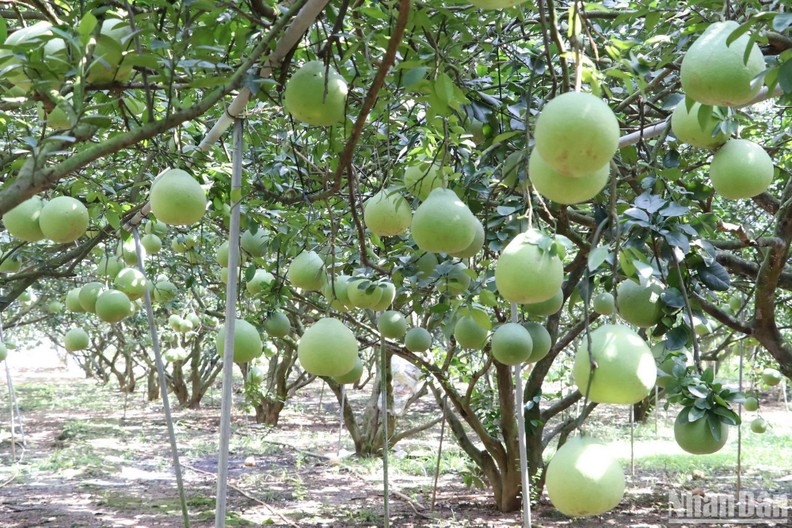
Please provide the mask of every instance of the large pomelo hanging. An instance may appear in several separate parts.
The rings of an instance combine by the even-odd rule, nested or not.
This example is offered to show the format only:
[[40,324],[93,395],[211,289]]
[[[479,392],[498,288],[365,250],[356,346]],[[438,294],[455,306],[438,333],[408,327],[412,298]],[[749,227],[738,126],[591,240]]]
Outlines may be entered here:
[[440,164],[433,162],[426,161],[409,166],[405,170],[403,180],[405,189],[409,194],[421,200],[425,200],[434,189],[442,187],[444,179]]
[[131,301],[126,294],[118,290],[111,289],[100,293],[96,299],[95,306],[95,312],[99,319],[106,322],[113,323],[118,322],[131,315],[133,310]]
[[536,192],[550,200],[564,205],[576,204],[590,200],[600,193],[607,183],[610,173],[610,164],[608,163],[590,174],[573,177],[566,176],[556,170],[546,163],[535,148],[529,158],[529,178]]
[[674,436],[677,443],[683,450],[693,454],[709,454],[717,452],[726,444],[729,434],[729,430],[728,425],[718,420],[714,429],[720,436],[716,438],[711,424],[709,419],[706,415],[694,421],[689,421],[689,409],[685,408],[677,416],[674,423]]
[[[234,324],[233,355],[233,361],[241,363],[248,362],[262,355],[262,343],[260,335],[258,331],[252,324],[245,320],[240,319],[236,319]],[[216,339],[216,346],[218,354],[221,358],[224,357],[225,335],[226,327],[225,325],[217,332]]]
[[343,121],[348,88],[344,78],[331,66],[327,66],[321,61],[309,61],[296,71],[287,82],[284,90],[283,101],[284,108],[294,119],[311,125],[322,126],[329,126]]
[[39,225],[44,236],[51,241],[58,243],[68,243],[76,240],[85,234],[89,223],[89,214],[87,208],[77,199],[67,196],[59,196],[49,201],[42,207],[39,217]]
[[159,221],[172,225],[190,225],[199,221],[204,214],[207,203],[206,194],[199,182],[186,172],[180,169],[171,168],[163,171],[155,179],[150,190],[150,201],[151,209]]
[[407,231],[412,219],[412,211],[407,201],[394,189],[383,189],[367,200],[364,205],[364,223],[371,232],[381,237],[399,235]]
[[715,132],[720,123],[714,116],[712,108],[708,106],[703,106],[697,102],[693,102],[688,109],[688,101],[684,99],[676,105],[671,118],[671,129],[678,140],[696,147],[705,148],[711,148],[719,146],[727,141],[728,136],[719,130]]
[[516,365],[527,361],[531,357],[533,346],[532,338],[530,333],[525,327],[518,323],[511,322],[504,324],[497,328],[493,334],[491,341],[491,348],[493,357],[501,363],[508,365]]
[[534,133],[536,148],[544,161],[559,173],[569,176],[583,176],[590,175],[610,162],[617,150],[619,138],[619,124],[615,115],[608,105],[600,98],[591,94],[576,92],[568,92],[554,98],[545,105],[536,121]]
[[773,161],[764,149],[759,145],[749,140],[741,139],[731,139],[718,150],[711,161],[709,173],[713,187],[718,194],[727,199],[737,199],[753,197],[765,191],[772,182],[774,174],[774,166]]
[[64,346],[68,352],[72,352],[80,350],[87,349],[90,345],[90,338],[86,331],[81,328],[71,328],[64,336]]
[[324,262],[318,254],[314,251],[303,251],[293,259],[287,271],[287,279],[296,287],[308,291],[319,291],[324,287],[327,279],[325,269]]
[[437,188],[432,191],[426,199],[416,210],[412,218],[411,231],[414,240],[421,250],[433,252],[453,253],[466,250],[474,240],[477,230],[476,219],[468,207],[452,190]]
[[740,25],[734,21],[712,23],[692,44],[683,58],[680,68],[680,79],[683,90],[688,97],[702,104],[720,106],[736,106],[748,103],[756,96],[761,88],[761,83],[753,82],[754,78],[765,69],[764,56],[756,43],[752,41],[748,34],[743,34],[727,45],[728,38]]
[[29,242],[35,242],[44,239],[45,237],[41,230],[39,223],[39,219],[41,211],[44,205],[44,201],[39,196],[34,196],[19,204],[3,215],[2,219],[5,227],[9,234],[17,239]]
[[569,517],[579,517],[597,515],[607,512],[619,504],[625,492],[625,482],[623,469],[614,455],[603,443],[589,437],[576,437],[568,439],[558,450],[549,463],[546,472],[546,486],[550,500],[555,508]]
[[333,318],[324,318],[317,321],[305,330],[298,343],[298,358],[303,368],[309,373],[318,376],[338,377],[347,374],[354,368],[358,357],[358,343],[354,334],[340,320]]
[[589,388],[588,398],[592,401],[600,403],[625,404],[633,404],[647,396],[655,384],[657,372],[653,354],[644,340],[628,326],[607,324],[592,331],[589,336],[591,344],[590,352],[596,365],[589,389],[590,367],[588,339],[582,339],[576,353],[573,369],[573,377],[578,390],[584,395]]
[[552,243],[551,239],[538,231],[531,229],[517,235],[504,249],[497,261],[495,271],[495,283],[500,294],[508,301],[522,304],[543,302],[555,296],[561,287],[563,280],[563,266],[560,258],[548,249]]

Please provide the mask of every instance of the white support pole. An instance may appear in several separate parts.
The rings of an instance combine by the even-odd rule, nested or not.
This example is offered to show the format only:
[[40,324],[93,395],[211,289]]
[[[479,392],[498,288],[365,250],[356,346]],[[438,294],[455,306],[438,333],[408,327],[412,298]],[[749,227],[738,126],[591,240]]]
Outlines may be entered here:
[[233,376],[234,338],[236,314],[236,299],[238,291],[239,260],[240,210],[242,174],[242,138],[243,120],[236,117],[233,138],[233,159],[230,198],[231,212],[228,247],[228,278],[226,292],[225,324],[222,392],[217,482],[215,528],[225,528],[230,435],[231,437],[231,413],[233,393]]
[[[176,437],[169,400],[167,385],[161,351],[152,304],[150,290],[146,287],[143,298],[154,354],[160,391],[170,444],[172,459],[180,502],[184,527],[189,528],[189,514],[184,487]],[[142,248],[138,228],[134,225],[132,232],[134,238],[138,269],[145,273],[143,262]],[[126,398],[124,412],[126,412]]]
[[[530,497],[530,480],[528,475],[527,458],[527,449],[525,435],[525,426],[522,377],[522,364],[518,364],[513,366],[513,372],[515,380],[515,392],[516,410],[518,426],[518,435],[520,466],[522,490],[523,528],[531,528],[532,520],[532,515]],[[517,306],[516,303],[511,303],[511,321],[517,324],[518,320]]]

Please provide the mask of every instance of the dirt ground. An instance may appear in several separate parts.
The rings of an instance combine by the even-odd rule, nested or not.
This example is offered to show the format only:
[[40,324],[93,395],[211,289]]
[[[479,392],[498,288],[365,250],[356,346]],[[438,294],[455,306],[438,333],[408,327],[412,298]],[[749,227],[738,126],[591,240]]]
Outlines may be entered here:
[[[85,379],[80,371],[63,365],[52,353],[36,352],[35,357],[9,359],[9,366],[24,422],[24,446],[18,431],[11,444],[9,395],[3,382],[0,394],[0,528],[42,527],[120,527],[143,528],[184,526],[162,404],[145,402],[142,394],[124,395]],[[276,429],[261,427],[239,409],[234,411],[229,470],[226,526],[383,527],[383,490],[381,461],[342,456],[352,444],[339,431],[336,401],[314,389],[288,404]],[[522,515],[497,513],[487,491],[466,487],[458,469],[441,472],[434,505],[431,509],[438,426],[419,439],[398,444],[389,475],[391,527],[523,527]],[[190,524],[194,528],[214,526],[216,486],[219,401],[210,396],[201,411],[173,410]],[[631,479],[626,499],[608,515],[573,521],[556,512],[545,498],[532,513],[534,525],[558,527],[629,526],[639,528],[669,526],[667,491],[671,485],[696,492],[733,475],[714,476],[709,482],[638,470]],[[416,410],[430,416],[438,411],[427,398]],[[792,516],[783,522],[750,524],[740,526],[788,526]],[[448,440],[444,446],[449,452],[457,448]],[[5,380],[5,367],[0,364],[0,379]]]

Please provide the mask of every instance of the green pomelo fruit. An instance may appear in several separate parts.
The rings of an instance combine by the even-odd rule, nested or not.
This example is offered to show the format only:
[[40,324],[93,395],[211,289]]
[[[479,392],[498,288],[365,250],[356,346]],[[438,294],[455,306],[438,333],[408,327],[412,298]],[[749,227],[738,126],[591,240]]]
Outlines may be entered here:
[[6,256],[8,257],[3,257],[0,263],[0,273],[4,273],[9,274],[17,273],[21,268],[21,262],[18,258],[11,256]]
[[94,313],[95,311],[95,306],[98,295],[104,290],[104,285],[99,282],[89,282],[82,286],[78,295],[80,305],[85,312]]
[[298,358],[304,370],[312,375],[335,377],[345,375],[353,369],[358,358],[358,344],[355,335],[340,320],[333,318],[322,318],[306,329],[298,343]]
[[542,248],[547,241],[547,237],[539,232],[532,229],[523,233],[518,234],[504,249],[497,261],[495,271],[495,284],[502,297],[508,301],[524,304],[541,302],[546,301],[556,295],[562,285],[563,279],[563,266],[559,257]]
[[454,327],[453,335],[460,347],[476,350],[480,350],[485,346],[488,335],[488,329],[480,325],[473,316],[464,315],[458,319]]
[[[116,256],[120,257],[125,264],[129,266],[133,266],[137,264],[137,253],[136,244],[134,238],[130,238],[127,240],[123,240],[119,241],[116,251]],[[141,256],[144,261],[147,255],[145,248],[141,247]]]
[[116,288],[124,293],[133,301],[143,297],[148,286],[147,280],[144,274],[137,268],[128,267],[121,270],[116,276],[113,283]]
[[439,264],[438,258],[434,253],[428,252],[423,252],[421,256],[416,260],[415,264],[418,270],[417,276],[418,280],[426,280],[432,275]]
[[544,325],[534,322],[525,322],[521,325],[528,330],[532,339],[532,351],[530,357],[525,361],[529,363],[534,363],[544,358],[549,352],[552,346],[552,339],[549,332]]
[[[252,324],[245,320],[240,319],[236,319],[234,329],[233,350],[233,358],[234,362],[241,363],[251,361],[262,354],[262,341],[257,329]],[[221,358],[224,357],[225,343],[224,344],[226,330],[225,326],[218,331],[216,338],[216,345],[217,351]]]
[[161,238],[157,235],[152,233],[151,234],[147,234],[141,237],[141,246],[145,249],[146,253],[152,255],[158,253],[161,249],[163,245]]
[[491,345],[492,354],[495,359],[501,363],[508,365],[514,365],[526,362],[531,356],[533,348],[533,342],[530,332],[519,323],[505,323],[496,329],[492,336]]
[[544,161],[559,173],[569,176],[583,176],[590,175],[606,166],[617,151],[619,138],[619,124],[615,115],[608,105],[598,97],[591,94],[578,92],[567,92],[549,101],[541,111],[536,121],[534,133],[536,148]]
[[400,339],[405,336],[407,329],[407,321],[402,313],[394,310],[383,311],[378,318],[377,322],[377,326],[382,335],[387,338]]
[[114,255],[105,254],[100,260],[97,265],[97,274],[101,277],[110,279],[114,279],[122,269],[124,269],[125,265],[123,261]]
[[166,303],[176,298],[179,293],[178,287],[170,281],[164,280],[156,282],[153,288],[153,296],[155,301],[161,303]]
[[151,186],[150,197],[151,210],[156,216],[158,220],[169,225],[191,225],[197,223],[204,215],[207,203],[206,193],[198,181],[186,172],[180,169],[171,168],[163,171],[157,176]]
[[261,229],[259,229],[254,233],[249,230],[245,230],[242,234],[240,240],[240,245],[243,250],[253,257],[261,257],[265,255],[269,241],[269,238],[267,232]]
[[716,426],[716,430],[720,429],[720,438],[716,439],[712,431],[711,425],[707,417],[702,418],[692,422],[688,421],[688,413],[683,410],[677,416],[674,423],[674,436],[677,443],[681,448],[687,452],[694,454],[709,454],[717,452],[726,444],[729,434],[728,426],[724,423],[719,421]]
[[549,316],[558,312],[563,305],[564,301],[563,291],[560,288],[555,295],[548,300],[537,303],[528,303],[523,305],[523,307],[527,313],[536,316]]
[[364,205],[364,223],[371,232],[381,237],[401,235],[406,232],[410,226],[412,218],[412,213],[409,203],[394,189],[383,189],[366,201]]
[[756,43],[752,41],[750,35],[744,34],[727,45],[727,39],[740,26],[736,21],[714,22],[693,43],[684,56],[680,68],[680,78],[682,89],[688,97],[702,104],[717,106],[739,106],[749,102],[758,94],[762,83],[752,83],[755,77],[765,69],[764,56]]
[[616,305],[619,316],[629,323],[642,328],[649,328],[659,323],[663,315],[663,305],[660,296],[664,288],[661,282],[652,280],[645,286],[629,279],[621,282],[617,288]]
[[57,243],[67,243],[75,241],[86,232],[89,221],[89,214],[85,206],[78,200],[68,196],[59,196],[46,203],[40,211],[39,224],[41,231],[47,239]]
[[419,327],[415,327],[408,330],[405,335],[404,342],[405,348],[413,353],[424,352],[430,348],[433,340],[431,334],[426,329]]
[[68,291],[65,298],[65,306],[68,311],[73,312],[79,313],[85,311],[80,303],[79,299],[79,295],[82,288],[80,287],[75,287]]
[[593,311],[601,315],[610,315],[614,313],[615,309],[615,300],[613,295],[609,292],[601,292],[592,299],[592,307]]
[[475,231],[474,237],[471,243],[462,251],[448,253],[450,256],[463,259],[472,257],[479,253],[482,249],[486,240],[486,235],[484,226],[478,218],[474,217],[475,221],[474,223]]
[[619,504],[625,493],[625,482],[623,469],[611,450],[600,442],[589,437],[576,437],[568,439],[558,450],[549,462],[546,472],[546,486],[550,500],[555,508],[567,516],[578,517],[597,515],[607,512]]
[[47,312],[51,314],[58,314],[63,313],[64,309],[64,304],[56,300],[54,300],[47,304]]
[[[596,365],[588,396],[591,401],[600,403],[633,404],[647,396],[656,383],[657,370],[651,350],[642,338],[627,326],[607,324],[599,327],[590,333],[590,352]],[[580,392],[585,394],[589,383],[590,367],[588,339],[583,339],[576,352],[573,373],[574,381]]]
[[439,165],[433,162],[426,161],[415,165],[410,166],[405,169],[403,181],[405,189],[409,194],[423,201],[427,198],[434,189],[443,187],[443,174]]
[[291,323],[287,316],[281,312],[273,312],[266,317],[264,324],[264,328],[269,336],[281,338],[289,334],[291,330]]
[[322,290],[327,280],[324,263],[320,256],[314,251],[303,251],[292,260],[287,272],[287,278],[293,286],[308,291],[317,291]]
[[283,98],[283,104],[285,109],[294,119],[311,125],[322,126],[334,125],[343,121],[345,116],[346,97],[348,89],[345,80],[333,67],[326,67],[322,61],[309,61],[296,71],[286,83]]
[[132,303],[125,293],[118,290],[106,290],[97,297],[95,304],[95,311],[98,318],[105,322],[114,323],[121,321],[132,313]]
[[396,289],[394,284],[388,281],[382,281],[377,284],[377,286],[381,291],[380,297],[375,304],[371,308],[376,311],[380,311],[388,309],[391,305],[396,297]]
[[701,148],[712,148],[720,146],[727,141],[728,136],[719,130],[715,132],[720,123],[713,114],[711,107],[695,102],[688,108],[688,103],[684,99],[676,105],[671,118],[671,129],[679,141]]
[[71,328],[64,336],[64,346],[68,352],[72,352],[87,349],[90,345],[90,339],[86,331],[80,328]]
[[5,227],[9,234],[15,238],[23,241],[34,242],[44,239],[45,237],[41,230],[39,222],[40,214],[45,202],[39,196],[33,196],[13,208],[2,216],[2,220]]
[[348,291],[349,282],[351,277],[347,275],[338,275],[328,279],[322,291],[323,294],[332,307],[340,311],[347,311],[351,306]]
[[114,18],[108,18],[103,21],[95,44],[91,62],[88,67],[87,82],[94,84],[106,84],[115,81],[127,81],[132,73],[131,63],[123,64],[124,54],[131,41],[132,31],[128,23],[122,20]]
[[178,347],[169,348],[162,353],[162,359],[166,362],[170,363],[174,363],[178,361],[185,361],[189,355],[188,351],[182,347],[178,346]]
[[254,295],[266,290],[272,285],[275,280],[274,275],[268,271],[263,269],[256,269],[253,276],[246,284],[246,290],[249,294]]
[[773,368],[766,368],[762,370],[761,378],[764,383],[769,386],[775,386],[781,383],[783,379],[783,375],[777,370]]
[[149,219],[144,225],[144,233],[149,234],[154,234],[160,237],[166,236],[168,232],[168,226],[163,222],[158,221]]
[[453,253],[465,250],[471,245],[476,235],[476,219],[466,204],[452,191],[447,189],[437,188],[432,191],[416,210],[413,216],[411,226],[411,234],[417,245],[421,250],[433,252]]
[[350,305],[357,308],[372,309],[378,304],[382,297],[384,290],[380,288],[378,283],[366,278],[348,279],[346,292]]
[[753,412],[759,409],[759,400],[755,397],[749,397],[744,400],[743,406],[746,411]]
[[229,250],[228,241],[224,241],[218,247],[215,253],[215,259],[218,264],[222,267],[228,267],[228,256]]
[[529,158],[529,178],[535,190],[545,198],[560,204],[576,204],[590,200],[599,194],[606,185],[610,174],[610,167],[608,163],[592,172],[573,177],[562,174],[546,163],[535,148]]
[[267,372],[262,368],[258,366],[250,367],[246,376],[246,382],[251,385],[259,385],[263,383],[267,376]]
[[438,292],[445,293],[452,295],[460,295],[468,290],[472,280],[468,272],[467,266],[460,262],[452,265],[451,269],[446,273],[440,276],[437,281],[436,286]]
[[345,374],[340,376],[334,377],[333,380],[340,385],[356,383],[362,376],[364,368],[361,359],[358,357],[353,368]]
[[750,198],[766,191],[772,182],[774,173],[774,162],[763,148],[750,140],[738,139],[731,139],[718,150],[713,157],[710,165],[709,174],[714,190],[721,196],[728,199]]
[[750,428],[753,433],[762,434],[766,432],[768,428],[768,423],[764,418],[760,417],[755,417],[750,423]]

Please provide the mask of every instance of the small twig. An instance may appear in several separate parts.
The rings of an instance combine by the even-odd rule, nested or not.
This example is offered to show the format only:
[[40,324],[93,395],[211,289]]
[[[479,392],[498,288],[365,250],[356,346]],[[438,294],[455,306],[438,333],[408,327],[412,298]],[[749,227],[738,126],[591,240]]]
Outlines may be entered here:
[[[299,525],[290,520],[278,511],[273,509],[269,504],[253,496],[241,489],[231,484],[227,484],[228,488],[233,490],[247,498],[265,507],[272,513],[279,517],[290,526],[298,527]],[[216,478],[215,473],[203,470],[183,463],[182,466],[195,472]]]

